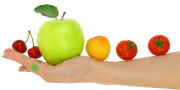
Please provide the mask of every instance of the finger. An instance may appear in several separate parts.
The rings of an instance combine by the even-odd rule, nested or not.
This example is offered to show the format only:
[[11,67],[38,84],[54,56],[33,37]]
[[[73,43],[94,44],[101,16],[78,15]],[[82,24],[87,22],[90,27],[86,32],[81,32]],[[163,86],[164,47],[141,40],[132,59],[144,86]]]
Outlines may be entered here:
[[4,53],[9,52],[16,52],[16,51],[10,48],[8,48],[4,50]]
[[[21,53],[18,52],[10,48],[8,48],[4,50],[4,53],[11,52],[13,52],[21,54]],[[42,63],[42,61],[40,60],[36,60],[40,63]]]
[[48,69],[48,65],[47,64],[43,64],[36,60],[37,59],[30,58],[20,53],[16,52],[6,52],[3,56],[7,58],[8,59],[15,61],[21,64],[27,68],[29,69],[27,70],[30,70],[32,72],[40,72],[44,70],[44,69]]
[[24,66],[20,66],[19,68],[20,72],[22,70],[28,72],[30,72],[30,70]]
[[25,66],[28,66],[33,63],[35,63],[33,64],[37,63],[39,62],[35,59],[30,58],[22,54],[20,54],[16,52],[6,52],[3,56],[7,58],[8,59],[15,61]]
[[[4,50],[4,53],[9,52],[13,52],[20,53],[10,48],[8,48]],[[41,63],[43,62],[40,60],[36,60]]]

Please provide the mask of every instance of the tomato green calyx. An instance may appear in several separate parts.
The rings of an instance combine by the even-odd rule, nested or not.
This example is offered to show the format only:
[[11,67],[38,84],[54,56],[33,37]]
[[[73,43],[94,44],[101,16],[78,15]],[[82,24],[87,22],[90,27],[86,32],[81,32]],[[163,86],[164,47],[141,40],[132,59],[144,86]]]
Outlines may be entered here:
[[[132,49],[135,55],[135,52],[134,47],[138,47],[131,42],[133,41],[128,40],[127,42],[128,46],[129,46],[128,49]],[[128,41],[130,41],[130,43],[128,43]]]
[[160,45],[160,47],[165,48],[162,44],[164,43],[164,41],[161,41],[161,39],[159,35],[158,41],[154,41],[154,44],[155,42],[157,49]]

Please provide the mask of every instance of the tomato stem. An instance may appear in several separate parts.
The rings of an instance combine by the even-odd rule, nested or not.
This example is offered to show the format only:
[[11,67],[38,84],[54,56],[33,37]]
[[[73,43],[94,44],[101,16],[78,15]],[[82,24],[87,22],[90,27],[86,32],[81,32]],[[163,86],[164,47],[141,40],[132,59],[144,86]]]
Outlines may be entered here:
[[160,45],[160,47],[165,48],[162,44],[165,42],[163,41],[161,41],[160,35],[157,41],[154,41],[155,45],[156,43],[156,47],[157,49]]
[[61,19],[62,21],[64,17],[66,13],[67,12],[63,12],[63,14]]
[[[132,49],[132,50],[134,53],[135,55],[135,52],[134,47],[138,47],[131,42],[133,41],[128,40],[127,42],[128,46],[129,46],[128,49]],[[128,43],[128,41],[130,41],[130,43]]]

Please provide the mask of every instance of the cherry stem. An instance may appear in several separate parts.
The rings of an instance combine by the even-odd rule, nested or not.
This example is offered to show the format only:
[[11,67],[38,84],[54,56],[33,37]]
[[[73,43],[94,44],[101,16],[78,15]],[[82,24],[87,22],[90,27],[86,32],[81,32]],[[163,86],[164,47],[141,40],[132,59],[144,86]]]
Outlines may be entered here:
[[63,14],[61,19],[62,21],[64,17],[66,13],[67,12],[63,12]]
[[31,35],[33,46],[34,49],[34,43],[32,35],[30,31],[28,31],[29,33],[29,35]]
[[[28,33],[28,38],[26,40],[23,45],[25,45],[27,42],[29,38],[29,33]],[[28,31],[29,32],[29,31]]]

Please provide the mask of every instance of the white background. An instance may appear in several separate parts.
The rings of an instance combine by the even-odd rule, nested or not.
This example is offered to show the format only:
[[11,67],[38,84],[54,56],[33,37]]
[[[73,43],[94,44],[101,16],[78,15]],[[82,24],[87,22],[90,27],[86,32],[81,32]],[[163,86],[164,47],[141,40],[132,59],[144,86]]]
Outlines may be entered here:
[[[152,55],[148,50],[147,45],[148,41],[151,37],[155,35],[162,34],[168,37],[171,43],[171,47],[168,53],[178,51],[180,50],[180,44],[179,40],[180,38],[179,34],[180,26],[180,0],[0,0],[0,42],[1,40],[0,54],[3,55],[4,49],[9,48],[15,40],[19,39],[26,40],[28,34],[27,31],[31,30],[33,36],[36,42],[37,34],[39,28],[42,23],[48,20],[52,20],[50,18],[44,17],[32,11],[37,6],[43,4],[51,4],[57,6],[60,12],[59,18],[61,18],[63,11],[67,12],[64,18],[67,19],[74,19],[79,22],[83,29],[85,40],[85,44],[88,39],[95,36],[102,35],[106,36],[110,40],[111,46],[111,51],[110,55],[107,60],[110,61],[122,61],[117,55],[115,49],[119,41],[124,40],[131,40],[135,42],[138,46],[138,53],[135,58],[147,57]],[[47,83],[38,76],[34,74],[25,72],[19,72],[18,69],[20,64],[14,62],[6,59],[0,58],[0,90],[57,90],[68,90],[72,89],[79,90],[95,90],[93,89],[102,90],[117,90],[130,90],[134,89],[143,90],[162,90],[155,88],[147,88],[126,86],[116,85],[104,85],[92,83],[78,83],[74,84],[68,83]],[[28,48],[32,47],[31,41],[28,41]],[[84,49],[82,55],[87,55],[85,48]],[[41,60],[45,60],[42,57]],[[37,45],[37,42],[34,43]]]

